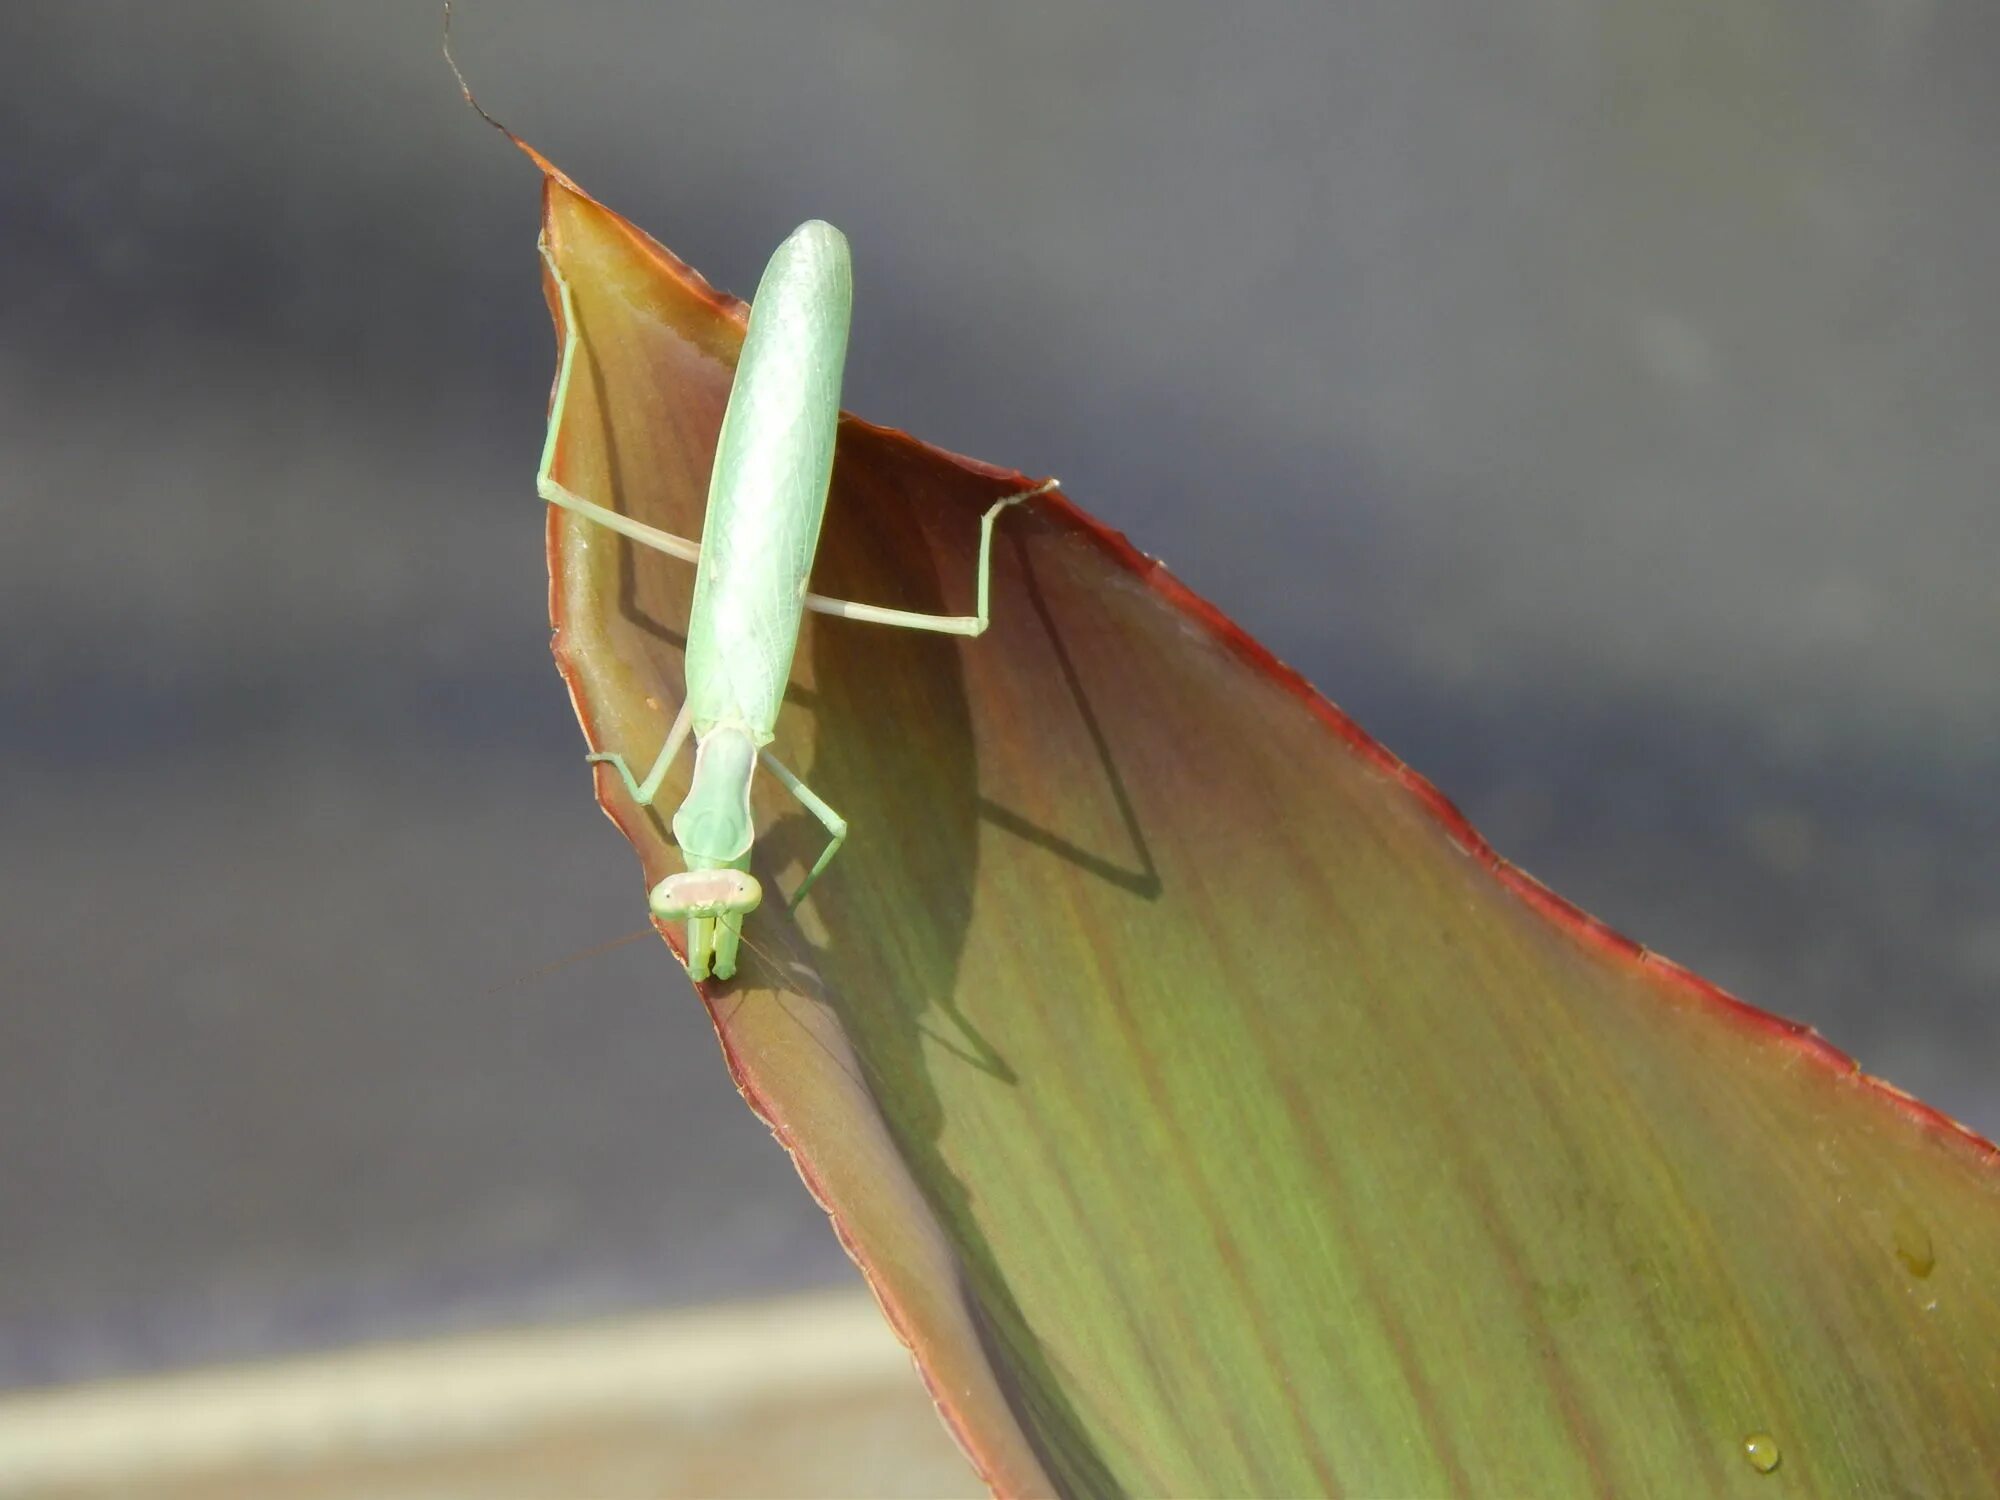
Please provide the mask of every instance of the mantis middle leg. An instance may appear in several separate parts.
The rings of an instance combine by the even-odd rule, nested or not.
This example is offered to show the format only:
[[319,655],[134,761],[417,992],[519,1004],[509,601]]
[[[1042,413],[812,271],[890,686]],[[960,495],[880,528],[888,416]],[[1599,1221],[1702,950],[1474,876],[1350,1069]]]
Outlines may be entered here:
[[691,700],[683,702],[660,752],[644,780],[635,779],[624,757],[616,752],[598,752],[587,755],[587,763],[607,763],[616,771],[635,803],[642,807],[651,807],[673,761],[688,738],[691,721]]
[[799,802],[821,822],[830,835],[830,842],[798,889],[787,903],[787,910],[795,909],[812,885],[829,864],[844,842],[848,829],[846,821],[800,779],[766,750],[759,750],[759,759]]

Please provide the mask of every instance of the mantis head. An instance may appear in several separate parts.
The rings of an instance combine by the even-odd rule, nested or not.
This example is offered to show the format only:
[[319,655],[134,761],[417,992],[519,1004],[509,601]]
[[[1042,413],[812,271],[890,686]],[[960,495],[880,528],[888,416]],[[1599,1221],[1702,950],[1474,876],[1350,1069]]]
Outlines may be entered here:
[[665,877],[652,888],[648,902],[655,919],[687,922],[687,966],[691,977],[700,981],[712,972],[721,979],[733,978],[744,915],[761,904],[761,883],[744,869],[722,867],[691,869]]
[[761,885],[751,873],[731,868],[689,870],[668,876],[653,887],[650,896],[651,913],[662,921],[676,921],[739,917],[755,909],[761,902]]
[[699,741],[692,787],[673,820],[673,830],[688,868],[658,882],[649,895],[649,905],[656,920],[687,922],[687,966],[693,979],[733,977],[744,915],[761,904],[761,885],[747,870],[754,833],[749,798],[757,751],[745,734],[724,728]]

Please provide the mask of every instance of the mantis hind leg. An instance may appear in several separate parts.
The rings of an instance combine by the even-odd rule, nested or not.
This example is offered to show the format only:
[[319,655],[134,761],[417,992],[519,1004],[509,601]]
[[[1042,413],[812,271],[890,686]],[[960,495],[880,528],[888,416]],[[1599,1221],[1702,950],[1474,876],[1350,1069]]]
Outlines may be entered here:
[[562,316],[563,342],[537,480],[538,495],[546,502],[570,510],[654,550],[692,562],[699,562],[700,544],[644,524],[574,493],[556,480],[553,475],[560,429],[576,364],[579,343],[578,322],[569,283],[559,269],[545,237],[537,242],[543,263],[557,291]]
[[830,834],[830,841],[803,882],[787,903],[788,910],[795,909],[817,879],[828,866],[844,842],[848,829],[846,821],[799,778],[767,751],[760,750],[759,758],[773,774],[802,805],[818,819]]
[[809,610],[847,619],[939,633],[975,637],[983,634],[990,625],[989,605],[991,550],[994,526],[1002,510],[1058,488],[1060,481],[1051,478],[1037,487],[1005,497],[993,503],[982,516],[976,592],[976,613],[969,616],[947,616],[899,610],[807,593],[804,606]]

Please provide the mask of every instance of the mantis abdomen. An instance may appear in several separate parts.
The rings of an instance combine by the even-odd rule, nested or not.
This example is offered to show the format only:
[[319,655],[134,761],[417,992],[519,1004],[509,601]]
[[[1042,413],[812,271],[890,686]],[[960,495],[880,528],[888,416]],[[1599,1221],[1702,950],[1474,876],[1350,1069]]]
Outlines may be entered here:
[[816,219],[798,227],[775,252],[758,286],[712,471],[687,637],[686,677],[692,727],[698,739],[714,724],[737,724],[760,746],[770,741],[786,689],[830,483],[852,296],[851,262],[847,241],[837,228]]

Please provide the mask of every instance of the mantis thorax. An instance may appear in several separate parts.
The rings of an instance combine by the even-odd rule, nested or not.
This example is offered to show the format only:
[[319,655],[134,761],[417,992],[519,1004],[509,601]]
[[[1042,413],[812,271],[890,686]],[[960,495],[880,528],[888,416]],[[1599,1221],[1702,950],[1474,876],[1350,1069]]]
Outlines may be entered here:
[[734,726],[716,728],[699,738],[691,787],[672,821],[673,832],[689,869],[742,868],[755,838],[749,796],[758,753],[748,734]]

